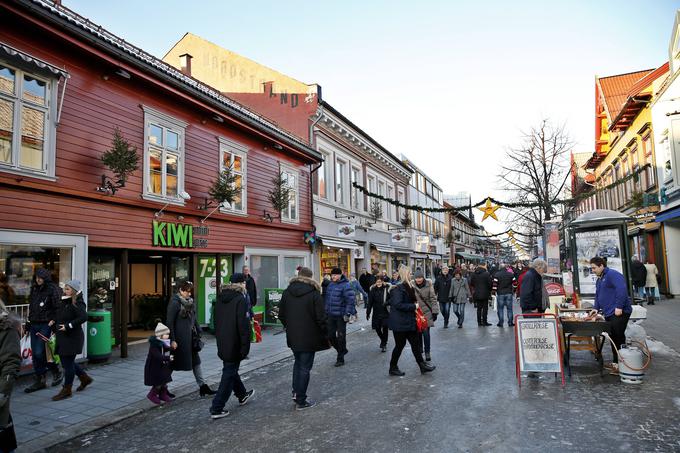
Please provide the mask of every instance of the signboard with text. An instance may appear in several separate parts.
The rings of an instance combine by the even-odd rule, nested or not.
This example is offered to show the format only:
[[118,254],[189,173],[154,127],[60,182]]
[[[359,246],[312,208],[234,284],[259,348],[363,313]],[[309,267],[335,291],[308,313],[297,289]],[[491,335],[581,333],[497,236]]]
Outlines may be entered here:
[[557,319],[553,317],[517,317],[516,322],[516,338],[518,354],[517,358],[520,372],[562,372],[562,361],[560,351],[557,324]]

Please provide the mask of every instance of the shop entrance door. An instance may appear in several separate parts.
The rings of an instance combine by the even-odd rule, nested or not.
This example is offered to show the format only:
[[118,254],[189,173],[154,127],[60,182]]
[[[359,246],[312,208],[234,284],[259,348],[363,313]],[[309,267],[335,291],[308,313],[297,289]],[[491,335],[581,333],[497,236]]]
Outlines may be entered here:
[[119,345],[121,337],[120,318],[121,320],[120,299],[120,282],[119,278],[120,272],[120,262],[119,255],[116,251],[103,249],[90,249],[88,256],[88,279],[87,283],[88,293],[88,310],[102,309],[111,312],[112,326],[111,325],[112,345]]

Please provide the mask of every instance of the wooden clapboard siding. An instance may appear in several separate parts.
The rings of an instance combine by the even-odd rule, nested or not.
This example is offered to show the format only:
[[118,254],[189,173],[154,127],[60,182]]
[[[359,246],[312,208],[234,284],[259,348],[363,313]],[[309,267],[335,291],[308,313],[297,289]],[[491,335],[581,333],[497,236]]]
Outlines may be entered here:
[[[209,251],[242,251],[244,246],[305,249],[301,233],[311,228],[309,168],[301,158],[289,152],[275,150],[267,139],[229,121],[218,123],[213,120],[211,108],[177,94],[174,88],[166,86],[160,81],[133,76],[129,81],[115,75],[115,67],[85,43],[74,44],[66,39],[19,16],[3,21],[0,36],[1,41],[68,71],[71,77],[67,84],[56,141],[56,182],[17,176],[0,170],[0,227],[8,228],[88,234],[91,246],[141,248],[151,247],[151,220],[162,204],[141,199],[143,184],[144,115],[142,105],[153,108],[188,124],[185,133],[185,190],[193,197],[183,207],[169,206],[165,210],[168,221],[178,214],[185,216],[185,223],[196,224],[207,212],[198,209],[217,174],[219,162],[219,137],[225,137],[247,147],[247,217],[216,213],[207,221],[210,228]],[[114,196],[104,196],[95,191],[105,170],[100,158],[111,145],[113,130],[117,127],[131,144],[137,147],[140,158],[140,168]],[[261,215],[265,209],[274,215],[268,199],[271,182],[279,170],[280,162],[299,170],[299,224],[264,223]],[[0,6],[0,11],[6,16],[13,14]]]

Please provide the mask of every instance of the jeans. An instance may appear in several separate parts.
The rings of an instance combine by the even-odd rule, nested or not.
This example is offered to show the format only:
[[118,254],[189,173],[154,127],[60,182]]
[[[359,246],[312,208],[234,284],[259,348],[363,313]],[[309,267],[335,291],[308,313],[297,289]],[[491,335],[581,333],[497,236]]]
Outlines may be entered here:
[[334,316],[328,315],[328,333],[331,344],[337,351],[337,360],[344,360],[344,355],[348,352],[346,348],[346,323],[342,316]]
[[30,331],[32,355],[33,366],[36,376],[44,376],[47,372],[48,368],[55,372],[59,369],[56,364],[47,362],[46,343],[36,335],[40,333],[49,339],[52,333],[51,329],[47,323],[32,323],[30,326]]
[[239,399],[245,396],[246,390],[238,373],[240,362],[223,362],[223,367],[221,379],[216,395],[213,399],[210,411],[212,413],[218,413],[224,409],[224,407],[232,392]]
[[462,326],[464,321],[465,315],[465,303],[456,303],[454,308],[454,313],[456,314],[457,318],[457,325]]
[[315,352],[294,352],[295,359],[293,369],[292,389],[295,394],[295,400],[297,404],[304,404],[307,398],[307,391],[310,379],[310,373],[313,366],[315,356]]
[[421,334],[423,346],[422,349],[426,353],[430,353],[431,338],[430,335],[430,329],[429,327],[424,331]]
[[194,377],[196,382],[199,387],[207,383],[205,381],[200,363],[198,364],[194,364],[192,369]]
[[507,311],[508,321],[508,325],[513,324],[513,305],[512,307],[513,299],[513,294],[497,294],[497,300],[498,324],[501,325],[504,323],[504,307]]
[[478,325],[480,325],[488,323],[487,319],[488,313],[488,300],[484,299],[485,300],[475,300],[476,307],[477,311],[477,319]]
[[[631,314],[624,313],[620,316],[612,315],[605,318],[607,322],[609,322],[611,326],[611,338],[614,343],[611,346],[613,357],[613,362],[618,364],[618,358],[617,349],[620,349],[622,345],[626,343],[625,331]],[[616,344],[616,347],[613,345]]]
[[444,320],[444,324],[446,327],[449,323],[449,322],[451,303],[449,302],[441,302],[439,303],[440,307],[440,311],[442,314]]
[[395,340],[395,346],[392,353],[390,364],[390,368],[394,369],[398,367],[398,361],[407,341],[409,342],[413,354],[417,363],[421,363],[424,362],[421,351],[421,345],[420,334],[415,331],[410,332],[392,332]]
[[64,372],[64,386],[72,386],[75,376],[81,377],[85,374],[79,364],[75,362],[76,355],[60,355],[61,362]]

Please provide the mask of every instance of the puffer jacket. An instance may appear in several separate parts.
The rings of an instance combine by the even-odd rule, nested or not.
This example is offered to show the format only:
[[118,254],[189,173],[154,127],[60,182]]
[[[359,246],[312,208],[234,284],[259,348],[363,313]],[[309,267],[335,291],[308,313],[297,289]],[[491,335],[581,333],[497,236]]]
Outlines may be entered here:
[[218,356],[223,362],[238,363],[249,355],[251,328],[248,313],[247,291],[244,287],[238,284],[224,286],[215,303],[214,322]]
[[450,299],[452,303],[467,303],[471,295],[469,285],[466,279],[462,278],[458,279],[452,279],[451,289],[449,295]]
[[338,282],[331,281],[328,285],[324,293],[325,306],[326,312],[329,316],[341,317],[347,315],[352,315],[356,314],[355,294],[347,278],[343,275]]
[[390,308],[388,324],[390,330],[394,332],[417,332],[415,315],[416,305],[417,302],[415,292],[412,288],[405,284],[401,283],[392,287],[390,292],[389,303]]
[[428,327],[432,327],[434,324],[434,315],[438,315],[440,312],[439,304],[431,280],[425,279],[422,286],[417,285],[414,280],[411,283],[416,295],[417,301],[424,315],[428,321]]

